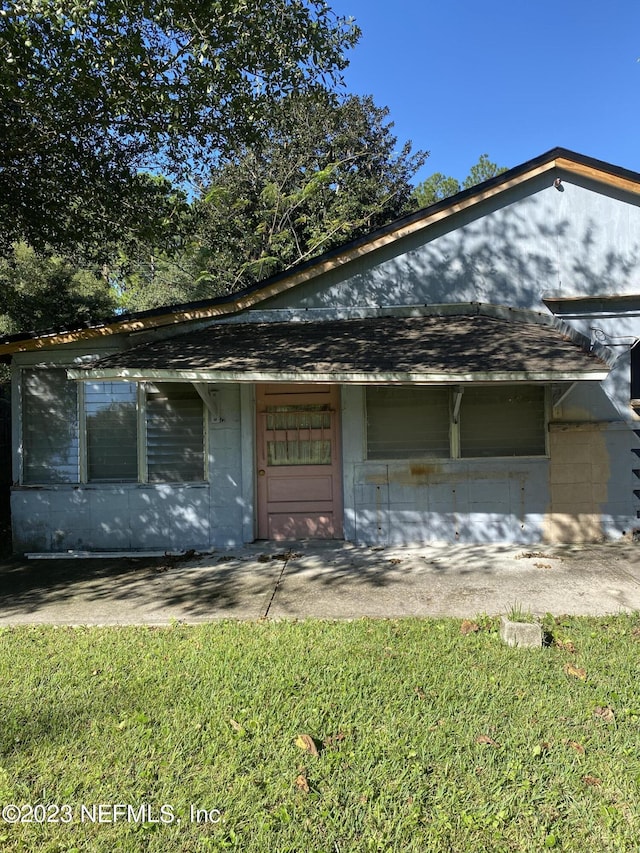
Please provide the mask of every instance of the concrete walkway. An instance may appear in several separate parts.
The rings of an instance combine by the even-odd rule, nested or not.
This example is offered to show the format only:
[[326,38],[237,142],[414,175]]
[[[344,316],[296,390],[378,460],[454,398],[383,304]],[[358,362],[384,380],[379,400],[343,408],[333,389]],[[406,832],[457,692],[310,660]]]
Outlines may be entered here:
[[222,619],[276,619],[441,616],[473,617],[479,614],[503,614],[515,606],[539,615],[546,613],[594,615],[640,610],[640,546],[623,541],[601,545],[544,546],[451,545],[398,548],[355,547],[347,543],[259,543],[231,551],[200,555],[188,561],[171,558],[60,560],[8,560],[0,563],[0,624],[93,624],[102,625],[192,623]]

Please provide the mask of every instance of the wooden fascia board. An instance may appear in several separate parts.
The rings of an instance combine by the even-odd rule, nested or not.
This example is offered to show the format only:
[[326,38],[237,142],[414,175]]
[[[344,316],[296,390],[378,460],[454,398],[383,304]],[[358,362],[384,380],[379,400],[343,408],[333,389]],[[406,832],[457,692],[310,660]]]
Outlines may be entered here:
[[444,372],[428,373],[394,372],[376,373],[334,372],[330,373],[271,371],[172,370],[163,369],[140,370],[121,368],[97,368],[93,369],[67,369],[69,379],[80,381],[193,382],[218,383],[261,383],[265,382],[355,384],[403,384],[434,385],[463,383],[526,382],[544,383],[555,382],[600,381],[606,379],[609,370],[601,369],[586,371],[517,371],[450,373]]
[[614,187],[617,189],[636,194],[640,194],[640,182],[624,176],[616,174],[572,160],[560,157],[555,160],[555,164],[558,169],[592,180],[599,183]]

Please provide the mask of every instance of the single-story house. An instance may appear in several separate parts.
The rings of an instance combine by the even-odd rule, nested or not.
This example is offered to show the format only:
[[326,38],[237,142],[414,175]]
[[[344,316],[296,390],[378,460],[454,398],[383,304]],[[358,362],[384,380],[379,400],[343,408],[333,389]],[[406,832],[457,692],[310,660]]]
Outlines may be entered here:
[[374,545],[441,541],[526,543],[594,541],[633,534],[638,522],[640,457],[640,360],[640,175],[557,147],[507,172],[232,296],[121,316],[99,325],[0,338],[0,357],[11,362],[13,423],[12,524],[16,551],[121,550],[232,547],[259,539],[333,538]]

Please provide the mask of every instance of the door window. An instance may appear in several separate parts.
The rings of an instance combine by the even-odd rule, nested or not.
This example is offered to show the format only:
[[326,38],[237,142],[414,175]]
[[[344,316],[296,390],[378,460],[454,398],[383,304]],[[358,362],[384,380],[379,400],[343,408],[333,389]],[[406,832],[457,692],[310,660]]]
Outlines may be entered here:
[[266,442],[268,466],[303,465],[332,465],[331,428],[331,412],[328,405],[318,404],[312,404],[304,406],[266,406]]

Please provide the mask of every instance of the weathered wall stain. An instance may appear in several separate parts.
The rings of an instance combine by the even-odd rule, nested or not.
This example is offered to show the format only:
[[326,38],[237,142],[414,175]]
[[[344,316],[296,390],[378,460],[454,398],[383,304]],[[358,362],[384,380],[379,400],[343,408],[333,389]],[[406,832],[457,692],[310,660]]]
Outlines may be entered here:
[[506,466],[494,469],[478,469],[468,468],[464,470],[448,469],[444,464],[410,464],[406,466],[388,464],[386,474],[378,470],[364,475],[364,482],[369,485],[387,485],[394,484],[404,486],[421,486],[455,484],[483,481],[505,481],[527,479],[527,472],[523,470],[509,470]]
[[610,460],[603,432],[609,425],[598,423],[559,423],[550,425],[550,459],[549,472],[550,504],[543,523],[543,533],[544,541],[555,543],[562,542],[594,542],[603,539],[602,513],[608,497],[608,483],[610,479]]

